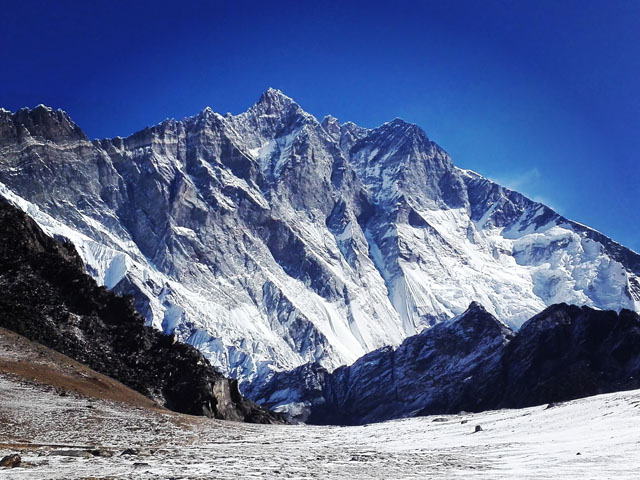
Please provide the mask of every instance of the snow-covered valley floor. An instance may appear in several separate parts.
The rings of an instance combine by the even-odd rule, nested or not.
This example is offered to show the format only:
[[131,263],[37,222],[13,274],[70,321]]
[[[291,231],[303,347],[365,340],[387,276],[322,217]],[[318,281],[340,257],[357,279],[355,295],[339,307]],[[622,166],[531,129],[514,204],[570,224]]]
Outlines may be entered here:
[[[5,479],[68,478],[449,478],[469,476],[476,478],[525,478],[640,479],[640,391],[605,395],[572,402],[548,409],[541,407],[442,417],[424,417],[359,427],[268,426],[231,423],[188,417],[73,396],[62,397],[54,392],[38,391],[34,385],[18,384],[2,377],[0,384],[0,455],[20,452],[25,467],[0,472]],[[74,456],[89,448],[98,448],[111,457]],[[127,448],[140,449],[138,455],[120,455]],[[472,433],[476,425],[481,425],[484,431]]]
[[[0,456],[19,452],[23,462],[22,467],[0,470],[1,479],[143,478],[352,478],[443,478],[520,479],[525,478],[640,479],[640,390],[604,395],[565,403],[557,406],[408,419],[357,427],[275,426],[232,423],[175,414],[149,405],[147,399],[128,393],[80,365],[64,361],[43,347],[24,344],[16,351],[19,340],[0,331]],[[134,449],[133,455],[121,455],[127,449]],[[484,430],[473,434],[477,424]]]

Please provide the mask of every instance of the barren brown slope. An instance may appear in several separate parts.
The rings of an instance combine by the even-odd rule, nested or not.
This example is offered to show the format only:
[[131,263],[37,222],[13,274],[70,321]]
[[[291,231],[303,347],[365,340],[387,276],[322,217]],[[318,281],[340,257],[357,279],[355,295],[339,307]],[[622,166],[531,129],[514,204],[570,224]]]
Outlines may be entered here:
[[167,411],[164,407],[113,379],[101,374],[74,360],[6,329],[0,327],[0,375],[12,375],[43,386],[49,386],[62,396],[71,392],[88,397],[119,402],[134,406]]

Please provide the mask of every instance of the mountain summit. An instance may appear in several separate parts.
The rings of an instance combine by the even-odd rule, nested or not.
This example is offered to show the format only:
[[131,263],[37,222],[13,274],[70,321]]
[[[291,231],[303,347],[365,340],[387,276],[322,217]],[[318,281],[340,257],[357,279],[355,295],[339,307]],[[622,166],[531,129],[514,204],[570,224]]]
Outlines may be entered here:
[[566,219],[549,208],[470,171],[455,167],[449,156],[418,127],[397,119],[372,130],[329,117],[320,122],[279,90],[269,89],[243,114],[222,116],[210,109],[181,121],[169,120],[124,138],[89,141],[65,114],[42,107],[13,113],[0,109],[0,194],[30,214],[47,233],[73,241],[92,277],[116,292],[132,294],[147,323],[199,348],[222,371],[243,381],[266,380],[273,372],[314,361],[330,371],[383,346],[400,344],[405,338],[463,313],[472,300],[513,328],[551,304],[562,302],[616,310],[640,310],[640,256],[592,229]]

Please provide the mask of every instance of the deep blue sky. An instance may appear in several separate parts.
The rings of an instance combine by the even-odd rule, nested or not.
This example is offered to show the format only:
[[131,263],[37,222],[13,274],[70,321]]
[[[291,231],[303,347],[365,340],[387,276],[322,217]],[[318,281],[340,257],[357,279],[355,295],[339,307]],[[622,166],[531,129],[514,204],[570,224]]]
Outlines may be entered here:
[[169,117],[180,118],[195,114],[208,105],[220,113],[245,111],[269,85],[281,89],[317,118],[330,114],[371,128],[398,116],[421,126],[431,138],[450,152],[456,165],[475,170],[556,208],[560,213],[598,229],[640,252],[640,177],[638,166],[640,143],[640,1],[509,1],[487,0],[480,1],[298,2],[27,1],[0,0],[0,105],[11,110],[42,103],[66,110],[90,137],[123,136]]

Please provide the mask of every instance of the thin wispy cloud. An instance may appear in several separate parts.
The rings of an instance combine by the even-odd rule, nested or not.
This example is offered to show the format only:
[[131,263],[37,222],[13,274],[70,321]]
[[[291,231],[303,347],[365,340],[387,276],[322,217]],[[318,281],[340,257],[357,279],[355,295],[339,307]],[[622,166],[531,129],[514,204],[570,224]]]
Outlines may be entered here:
[[543,182],[544,177],[538,168],[535,167],[530,169],[512,174],[498,175],[490,175],[491,180],[505,187],[523,194],[535,201],[546,205],[561,214],[562,208],[555,199],[550,199],[546,192]]
[[492,175],[490,176],[492,180],[504,186],[513,190],[520,191],[527,190],[528,187],[534,186],[542,176],[537,167],[522,172],[518,172],[501,175]]

